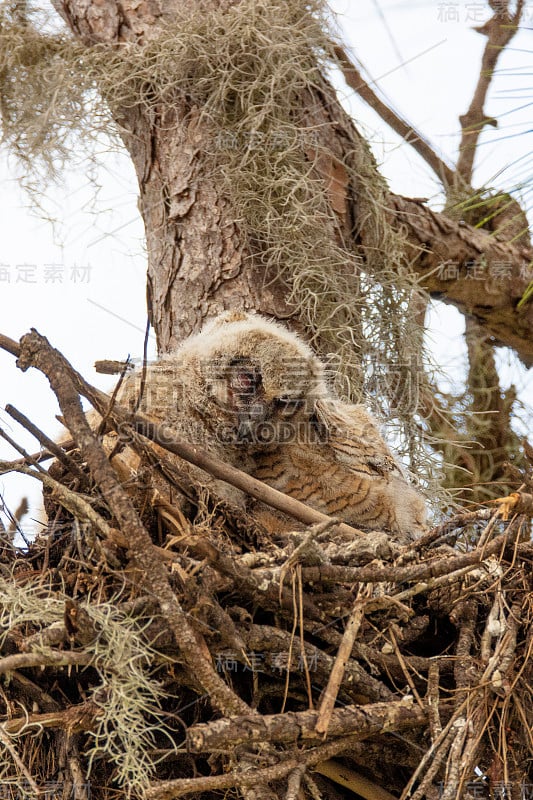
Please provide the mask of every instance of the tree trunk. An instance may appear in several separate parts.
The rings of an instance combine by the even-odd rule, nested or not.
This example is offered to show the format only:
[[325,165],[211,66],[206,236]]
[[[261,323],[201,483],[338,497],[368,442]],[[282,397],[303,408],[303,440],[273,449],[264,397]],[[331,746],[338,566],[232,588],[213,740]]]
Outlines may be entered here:
[[[284,319],[295,315],[295,307],[287,301],[287,285],[272,267],[265,264],[261,252],[267,244],[259,230],[253,231],[253,242],[244,232],[228,194],[228,186],[211,156],[220,144],[221,132],[209,126],[192,100],[183,94],[174,96],[168,104],[147,110],[140,105],[130,109],[113,108],[114,115],[134,164],[140,189],[139,207],[145,224],[148,259],[148,308],[161,353],[170,350],[184,337],[199,329],[204,319],[228,307],[255,310]],[[349,185],[344,163],[354,163],[354,153],[364,152],[371,163],[367,147],[336,100],[327,82],[312,93],[304,91],[294,117],[310,136],[302,136],[302,155],[307,159],[314,178],[322,182],[323,192],[331,212],[328,223],[332,246],[347,243],[346,259],[354,272],[355,258],[352,243],[357,205],[357,186]],[[118,44],[135,41],[139,44],[157,35],[158,27],[172,15],[169,10],[154,16],[145,4],[118,4],[109,1],[98,6],[75,1],[55,4],[73,32],[89,45],[95,43]],[[186,6],[172,13],[186,18]],[[228,148],[235,147],[228,129]],[[202,4],[207,9],[217,7],[216,2]],[[322,148],[330,154],[329,158],[318,152]],[[227,3],[228,10],[238,3]]]

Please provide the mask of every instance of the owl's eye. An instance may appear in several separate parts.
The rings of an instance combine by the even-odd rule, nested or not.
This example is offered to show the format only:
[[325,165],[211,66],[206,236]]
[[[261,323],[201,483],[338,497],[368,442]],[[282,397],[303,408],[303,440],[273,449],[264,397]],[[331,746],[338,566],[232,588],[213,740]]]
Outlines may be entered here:
[[254,394],[260,384],[260,376],[250,372],[245,371],[241,371],[233,374],[230,383],[231,387],[236,393],[245,395],[250,394]]
[[248,359],[235,359],[230,363],[228,373],[228,383],[233,393],[243,398],[252,398],[256,395],[262,384],[262,377],[260,372]]

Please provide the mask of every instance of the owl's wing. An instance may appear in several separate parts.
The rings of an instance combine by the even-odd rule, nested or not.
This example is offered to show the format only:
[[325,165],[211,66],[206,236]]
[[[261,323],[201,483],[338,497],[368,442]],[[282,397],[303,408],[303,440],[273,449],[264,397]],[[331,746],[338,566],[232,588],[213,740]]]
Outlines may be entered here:
[[318,400],[315,405],[315,414],[321,436],[333,452],[336,460],[356,472],[382,475],[391,474],[402,475],[400,468],[382,437],[374,419],[363,406],[350,404],[337,400]]

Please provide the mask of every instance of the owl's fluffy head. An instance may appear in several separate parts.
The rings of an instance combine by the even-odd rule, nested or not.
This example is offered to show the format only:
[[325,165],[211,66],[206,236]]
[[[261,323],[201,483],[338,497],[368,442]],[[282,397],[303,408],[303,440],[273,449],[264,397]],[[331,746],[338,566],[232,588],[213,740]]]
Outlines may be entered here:
[[175,354],[167,357],[178,364],[181,374],[186,377],[191,396],[188,401],[202,417],[207,427],[226,439],[228,444],[249,443],[263,445],[277,442],[297,433],[296,427],[305,423],[313,413],[315,402],[324,392],[323,366],[309,347],[296,335],[285,328],[254,313],[226,312],[207,324],[202,331],[186,340]]

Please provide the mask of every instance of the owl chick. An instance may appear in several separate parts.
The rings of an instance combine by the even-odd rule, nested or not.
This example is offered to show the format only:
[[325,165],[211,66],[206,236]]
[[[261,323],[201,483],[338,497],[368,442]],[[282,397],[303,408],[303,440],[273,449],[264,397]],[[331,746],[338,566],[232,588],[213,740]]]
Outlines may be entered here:
[[[148,369],[140,411],[167,425],[176,433],[279,490],[306,503],[317,510],[330,514],[359,527],[390,531],[400,541],[408,541],[424,530],[425,506],[418,493],[406,480],[378,430],[375,421],[362,406],[342,403],[326,385],[323,365],[310,348],[295,334],[281,326],[253,313],[227,312],[216,318],[199,333],[185,340],[177,351],[162,358]],[[120,400],[134,403],[139,389],[140,375],[127,381]],[[245,502],[244,496],[219,482],[210,485],[228,500]]]

